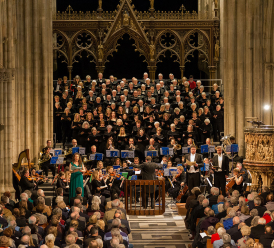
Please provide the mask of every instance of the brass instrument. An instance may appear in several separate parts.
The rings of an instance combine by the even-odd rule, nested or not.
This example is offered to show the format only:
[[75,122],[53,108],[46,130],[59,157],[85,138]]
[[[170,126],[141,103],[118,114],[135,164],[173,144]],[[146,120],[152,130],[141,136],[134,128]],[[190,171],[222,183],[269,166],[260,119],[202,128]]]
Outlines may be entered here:
[[45,153],[45,157],[38,160],[38,165],[39,165],[48,161],[51,159],[51,155],[48,154],[47,156]]
[[181,145],[176,143],[173,147],[174,151],[177,150],[181,150]]
[[86,156],[85,156],[83,160],[83,163],[86,163],[91,161],[93,160],[88,160]]
[[148,148],[148,150],[154,150],[156,149],[152,146],[154,145],[150,145]]
[[135,146],[134,145],[130,145],[129,149],[130,148],[133,150],[135,150]]
[[232,144],[230,139],[231,135],[226,135],[228,136],[224,136],[221,140],[222,144],[222,148],[227,157],[232,160],[233,159],[235,158],[237,154],[234,154],[233,157],[231,153],[227,153],[226,151],[226,147],[229,145],[233,145]]
[[64,153],[66,157],[67,156],[71,154],[72,154],[72,148],[68,148],[70,149],[67,151],[65,149]]

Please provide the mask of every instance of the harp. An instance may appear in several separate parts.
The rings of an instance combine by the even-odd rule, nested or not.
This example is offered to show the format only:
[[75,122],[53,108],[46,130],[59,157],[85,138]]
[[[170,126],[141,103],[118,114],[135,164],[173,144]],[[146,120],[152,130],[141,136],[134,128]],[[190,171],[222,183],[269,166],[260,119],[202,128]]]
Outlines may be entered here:
[[[28,165],[29,170],[31,167],[30,159],[29,154],[29,149],[27,149],[23,151],[19,154],[18,158],[18,162],[13,164],[13,168],[16,172],[17,171],[21,168],[22,165],[26,166],[24,165]],[[25,157],[27,159],[27,163],[25,163],[23,164],[22,162]]]

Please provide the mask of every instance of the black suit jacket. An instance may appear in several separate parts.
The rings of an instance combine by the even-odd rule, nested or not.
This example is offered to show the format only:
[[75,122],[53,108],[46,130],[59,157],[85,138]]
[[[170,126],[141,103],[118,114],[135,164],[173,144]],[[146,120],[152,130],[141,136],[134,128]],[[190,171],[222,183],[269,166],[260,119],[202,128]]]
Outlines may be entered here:
[[266,207],[264,206],[256,206],[253,208],[258,210],[258,215],[261,217],[263,217],[264,212],[267,211]]
[[155,169],[161,169],[163,165],[159,165],[153,162],[146,162],[139,165],[133,164],[132,164],[134,167],[139,168],[141,169],[142,177],[143,180],[156,180],[155,171]]
[[264,234],[264,229],[265,225],[259,224],[256,226],[251,228],[251,232],[250,237],[254,239],[260,239],[260,236]]
[[[225,172],[226,175],[229,175],[229,161],[228,157],[223,154],[222,155],[222,171]],[[215,155],[213,158],[212,162],[214,167],[218,167],[218,155]]]
[[260,237],[259,242],[262,243],[264,248],[271,248],[271,244],[274,239],[274,235],[272,234],[264,234]]
[[[194,159],[198,165],[198,169],[199,167],[200,168],[204,166],[203,160],[203,156],[200,154],[196,153],[195,155],[195,159]],[[190,154],[187,154],[185,157],[185,159],[190,161],[190,156],[191,158]],[[190,168],[190,167],[191,166],[187,165],[187,170],[191,169]],[[194,168],[196,171],[197,169],[196,167],[195,167]]]

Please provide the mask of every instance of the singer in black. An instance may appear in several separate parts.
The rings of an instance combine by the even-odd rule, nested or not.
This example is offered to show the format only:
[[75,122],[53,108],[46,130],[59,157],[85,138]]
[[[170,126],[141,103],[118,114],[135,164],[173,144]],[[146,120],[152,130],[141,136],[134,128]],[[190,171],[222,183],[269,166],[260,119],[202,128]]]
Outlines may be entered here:
[[225,191],[226,179],[228,177],[229,173],[229,161],[228,157],[222,154],[222,148],[223,147],[219,146],[217,148],[217,155],[214,156],[212,161],[213,165],[214,177],[214,186],[218,188],[222,191],[222,195],[226,196],[225,195]]
[[186,162],[185,164],[187,167],[187,183],[189,192],[191,191],[193,187],[199,187],[200,185],[200,168],[203,167],[203,156],[200,154],[196,153],[196,149],[195,145],[192,145],[190,150],[190,154],[187,154],[185,157],[186,161],[188,161],[194,163],[192,162],[196,162],[196,164],[194,165],[188,165],[188,163]]

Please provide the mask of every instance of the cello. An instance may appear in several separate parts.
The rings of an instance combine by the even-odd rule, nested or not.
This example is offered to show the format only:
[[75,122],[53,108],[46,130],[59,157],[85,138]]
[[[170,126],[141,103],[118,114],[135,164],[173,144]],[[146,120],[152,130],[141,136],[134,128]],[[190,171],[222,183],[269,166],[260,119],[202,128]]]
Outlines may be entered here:
[[[235,184],[236,182],[235,177],[236,176],[232,177],[228,183],[227,182],[225,189],[226,187],[226,193],[228,193],[232,188]],[[245,174],[245,172],[242,172],[238,174],[239,176],[243,174]]]

